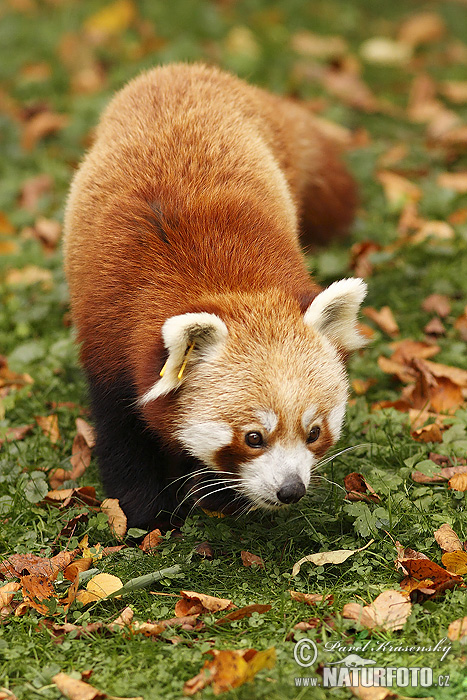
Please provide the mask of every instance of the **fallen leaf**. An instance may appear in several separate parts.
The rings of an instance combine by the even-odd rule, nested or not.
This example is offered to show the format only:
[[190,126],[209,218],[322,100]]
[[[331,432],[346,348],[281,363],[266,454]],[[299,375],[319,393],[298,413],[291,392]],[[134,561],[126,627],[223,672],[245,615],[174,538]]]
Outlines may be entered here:
[[56,444],[60,440],[60,436],[58,424],[58,416],[55,414],[47,416],[35,416],[35,420],[44,433],[49,439],[52,444]]
[[325,595],[321,594],[303,593],[298,591],[290,590],[289,592],[292,600],[304,603],[308,605],[314,605],[320,602],[327,601],[332,602],[333,596],[330,594]]
[[241,558],[244,566],[247,567],[251,566],[254,564],[260,568],[264,568],[264,562],[261,557],[258,556],[247,551],[241,551]]
[[216,619],[216,624],[225,624],[225,623],[243,619],[246,617],[250,617],[255,611],[261,614],[269,611],[272,606],[268,604],[250,604],[229,613],[225,616],[217,620]]
[[41,283],[42,290],[50,290],[53,285],[53,279],[51,271],[47,269],[41,268],[35,265],[27,265],[21,269],[10,269],[5,276],[5,285],[13,287],[26,287]]
[[292,571],[292,576],[296,576],[299,572],[302,564],[309,561],[317,566],[321,566],[325,564],[340,564],[342,563],[351,556],[358,552],[365,550],[375,541],[372,538],[364,547],[352,550],[337,550],[312,554],[304,557],[294,564]]
[[354,472],[347,475],[344,479],[344,486],[347,492],[345,498],[351,501],[365,501],[378,502],[381,500],[374,490],[365,480],[362,474]]
[[428,313],[435,313],[442,318],[444,318],[450,314],[451,310],[451,303],[449,299],[446,295],[436,294],[432,294],[426,297],[422,303],[422,309]]
[[391,310],[389,306],[384,306],[379,311],[372,307],[366,307],[361,311],[364,315],[378,325],[384,332],[393,337],[400,333],[399,328]]
[[442,557],[442,563],[450,573],[457,575],[462,575],[467,574],[467,552],[463,551],[455,551],[451,550],[446,552]]
[[13,235],[15,232],[15,228],[7,216],[3,211],[0,211],[0,235]]
[[61,237],[62,229],[61,224],[57,221],[43,217],[39,217],[36,221],[32,230],[33,237],[40,241],[44,247],[45,250],[52,251],[56,249]]
[[21,589],[21,584],[17,582],[9,582],[0,587],[0,609],[10,604],[16,592]]
[[[14,442],[23,440],[33,429],[35,427],[34,424],[29,424],[27,425],[7,428],[4,433],[4,437],[0,437],[0,448],[4,442]],[[0,386],[2,386],[2,378],[0,375]]]
[[58,132],[67,126],[69,122],[69,117],[63,114],[59,114],[46,110],[36,114],[28,120],[24,126],[21,141],[22,148],[26,151],[32,151],[40,140],[49,135]]
[[130,0],[117,0],[107,5],[106,5],[86,19],[84,26],[85,31],[94,38],[100,39],[122,34],[132,23],[136,17],[137,11],[135,4]]
[[144,552],[151,552],[155,550],[163,539],[160,529],[154,529],[145,536],[142,542],[138,547]]
[[467,473],[459,473],[452,476],[449,480],[448,485],[450,489],[463,492],[467,491]]
[[422,197],[422,189],[406,178],[398,174],[388,170],[381,170],[376,173],[377,178],[383,187],[385,196],[389,204],[399,210],[407,201],[416,202]]
[[22,185],[19,206],[32,213],[36,211],[42,197],[50,193],[53,187],[53,181],[50,175],[44,173],[26,180]]
[[422,222],[415,234],[411,237],[410,241],[413,243],[420,243],[430,238],[442,240],[449,240],[455,238],[455,233],[453,227],[445,221],[430,220]]
[[83,437],[87,445],[90,449],[94,448],[96,441],[96,433],[94,428],[86,421],[82,418],[78,417],[75,422],[77,431],[77,434]]
[[184,617],[188,615],[194,615],[218,612],[222,610],[229,610],[235,607],[230,599],[224,599],[191,591],[180,591],[181,599],[175,604],[175,617]]
[[448,80],[440,83],[439,88],[441,93],[449,100],[457,104],[462,104],[467,103],[467,81],[462,81]]
[[[446,552],[450,553],[462,550],[462,545],[460,540],[452,528],[448,523],[445,523],[439,527],[434,533],[435,539],[441,548]],[[442,563],[446,566],[445,562]],[[467,560],[467,553],[466,558]]]
[[84,571],[88,570],[92,567],[93,561],[91,557],[87,558],[76,559],[71,563],[64,569],[64,577],[73,582],[78,574]]
[[442,442],[442,433],[440,427],[435,423],[433,423],[411,431],[411,435],[413,439],[419,442],[427,443],[434,442]]
[[122,588],[123,584],[121,580],[116,576],[104,573],[100,573],[89,580],[86,586],[86,590],[79,591],[76,600],[86,605],[92,602],[104,599]]
[[424,332],[428,335],[445,335],[446,330],[440,319],[438,317],[434,317],[424,326]]
[[263,651],[259,652],[253,649],[241,650],[210,650],[206,653],[212,656],[212,660],[206,661],[200,673],[185,683],[183,690],[184,695],[193,695],[208,685],[213,685],[213,692],[215,696],[252,680],[259,671],[264,668],[273,668],[276,660],[275,647]]
[[388,590],[380,594],[370,605],[366,606],[356,603],[345,604],[342,612],[343,617],[356,620],[369,629],[378,628],[387,631],[395,631],[403,628],[407,619],[411,612],[412,605],[407,593],[394,590]]
[[430,43],[440,40],[446,34],[446,27],[444,21],[437,13],[431,12],[423,12],[412,15],[401,24],[398,33],[398,40],[415,47],[421,44]]
[[438,472],[430,476],[416,470],[411,473],[411,478],[418,483],[435,483],[449,480],[454,474],[467,474],[467,465],[461,465],[443,468]]
[[368,63],[380,65],[399,66],[407,65],[412,56],[412,50],[411,46],[400,41],[396,41],[387,37],[373,37],[363,42],[360,47],[359,52],[363,59]]
[[127,519],[125,514],[121,508],[118,499],[113,499],[107,498],[102,502],[100,507],[102,512],[106,514],[108,518],[110,528],[113,533],[118,539],[122,539],[126,533],[127,527]]
[[11,554],[0,563],[0,573],[8,577],[21,577],[26,572],[30,574],[43,575],[49,578],[54,579],[59,571],[67,567],[76,555],[76,550],[69,552],[62,552],[51,558],[46,558],[31,554]]
[[351,384],[354,392],[358,396],[365,395],[371,387],[376,384],[376,380],[372,378],[365,380],[356,378],[352,380]]
[[70,700],[143,700],[143,697],[125,698],[116,698],[107,694],[80,680],[72,678],[66,674],[62,672],[52,677],[52,680],[63,695]]
[[342,36],[336,36],[316,34],[306,30],[301,30],[292,35],[291,40],[291,46],[294,51],[301,55],[315,58],[332,59],[339,58],[348,52],[348,45]]
[[440,346],[432,343],[428,343],[420,341],[414,341],[410,339],[406,339],[393,342],[389,345],[394,351],[391,360],[404,364],[409,364],[415,358],[427,359],[437,354],[440,350]]
[[458,641],[462,644],[467,643],[467,617],[463,617],[454,621],[449,624],[447,636],[452,641]]
[[90,486],[84,486],[84,487],[65,489],[55,489],[48,492],[45,497],[44,502],[50,505],[65,509],[77,504],[84,504],[95,507],[100,506],[100,501],[95,498],[95,488]]
[[47,614],[49,610],[48,606],[40,601],[42,601],[57,597],[54,589],[52,580],[43,574],[29,574],[21,577],[21,583],[24,602],[30,607],[43,614]]
[[453,190],[458,193],[464,194],[467,193],[467,171],[463,171],[461,172],[448,172],[440,173],[437,178],[437,186]]

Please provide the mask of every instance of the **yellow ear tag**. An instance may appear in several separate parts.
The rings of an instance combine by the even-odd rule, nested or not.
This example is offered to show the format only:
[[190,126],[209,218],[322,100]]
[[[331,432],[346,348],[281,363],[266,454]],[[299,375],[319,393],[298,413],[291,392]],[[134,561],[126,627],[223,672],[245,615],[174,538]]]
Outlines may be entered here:
[[195,342],[191,342],[193,343],[191,344],[186,352],[183,363],[181,367],[177,376],[178,379],[181,380],[188,361],[190,355],[194,348],[195,344]]

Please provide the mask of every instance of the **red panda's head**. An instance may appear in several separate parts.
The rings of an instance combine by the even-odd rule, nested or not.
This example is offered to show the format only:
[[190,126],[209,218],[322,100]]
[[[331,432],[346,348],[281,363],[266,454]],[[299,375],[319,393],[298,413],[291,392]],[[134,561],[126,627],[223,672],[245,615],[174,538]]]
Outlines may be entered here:
[[164,323],[162,334],[168,357],[162,375],[139,400],[148,424],[154,423],[153,408],[160,397],[171,394],[172,398],[169,426],[170,438],[214,473],[210,482],[193,494],[200,498],[215,490],[230,489],[253,505],[268,508],[298,501],[306,492],[314,467],[330,446],[339,439],[349,389],[343,357],[366,343],[356,329],[357,313],[366,292],[366,285],[361,279],[346,279],[335,283],[316,296],[304,314],[300,312],[299,304],[282,292],[236,294],[216,299],[220,313],[196,312],[173,316]]

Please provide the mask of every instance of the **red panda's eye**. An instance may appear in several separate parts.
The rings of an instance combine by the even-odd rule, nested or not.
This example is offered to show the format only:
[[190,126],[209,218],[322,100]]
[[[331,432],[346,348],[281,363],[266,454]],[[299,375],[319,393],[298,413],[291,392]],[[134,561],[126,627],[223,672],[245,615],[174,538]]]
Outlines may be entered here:
[[262,447],[264,443],[262,433],[255,431],[246,434],[245,439],[246,444],[251,447],[256,448]]
[[310,431],[307,439],[307,443],[312,443],[316,441],[319,438],[320,434],[320,427],[318,426],[313,426]]

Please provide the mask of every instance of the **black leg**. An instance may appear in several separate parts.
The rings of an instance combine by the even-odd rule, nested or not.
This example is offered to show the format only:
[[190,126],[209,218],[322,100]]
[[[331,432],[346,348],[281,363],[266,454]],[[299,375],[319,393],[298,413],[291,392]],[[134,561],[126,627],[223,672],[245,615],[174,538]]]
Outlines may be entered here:
[[[134,404],[136,396],[130,382],[120,380],[109,385],[88,377],[93,415],[97,436],[95,452],[97,457],[103,484],[108,497],[117,498],[128,519],[128,527],[173,527],[181,524],[184,514],[177,511],[176,492],[183,479],[171,486],[171,482],[179,476],[190,471],[190,461],[182,457],[170,454],[164,447],[157,435],[149,430],[140,418]],[[176,511],[176,517],[171,516]]]

